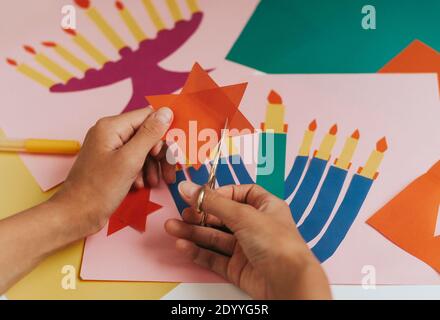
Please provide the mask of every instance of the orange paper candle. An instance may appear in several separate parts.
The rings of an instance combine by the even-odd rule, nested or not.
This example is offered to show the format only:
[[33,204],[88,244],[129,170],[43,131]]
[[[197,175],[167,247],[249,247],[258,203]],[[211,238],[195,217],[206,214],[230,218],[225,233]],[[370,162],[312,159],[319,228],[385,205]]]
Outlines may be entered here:
[[315,157],[324,160],[329,160],[333,148],[336,142],[336,137],[337,131],[338,129],[336,124],[330,128],[330,129],[328,133],[324,138],[318,150],[315,155]]
[[335,166],[340,168],[343,169],[349,169],[351,165],[351,160],[357,147],[359,141],[360,135],[359,130],[356,129],[350,137],[348,137],[346,141],[340,156],[339,157],[335,162]]
[[300,147],[299,154],[299,156],[309,156],[310,151],[313,141],[316,129],[317,129],[317,124],[316,120],[313,120],[309,125],[307,130],[305,131],[302,143]]
[[385,137],[384,137],[378,141],[376,145],[376,150],[373,151],[367,161],[366,165],[362,168],[360,169],[359,174],[363,176],[368,178],[373,179],[377,176],[377,171],[383,159],[384,155],[388,148],[387,142]]

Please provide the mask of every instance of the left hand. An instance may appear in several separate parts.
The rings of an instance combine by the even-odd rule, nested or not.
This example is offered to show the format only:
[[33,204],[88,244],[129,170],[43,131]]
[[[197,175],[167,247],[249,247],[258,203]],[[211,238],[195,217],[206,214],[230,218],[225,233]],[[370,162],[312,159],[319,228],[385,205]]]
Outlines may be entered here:
[[129,191],[133,184],[140,189],[143,185],[156,186],[159,182],[160,172],[167,183],[173,183],[175,179],[175,166],[166,161],[166,147],[162,140],[173,119],[172,111],[166,107],[154,112],[149,107],[120,115],[101,119],[89,131],[86,137],[81,151],[69,175],[62,188],[50,201],[62,206],[69,215],[70,222],[81,230],[81,236],[87,236],[96,232],[103,228],[111,215],[121,203]]

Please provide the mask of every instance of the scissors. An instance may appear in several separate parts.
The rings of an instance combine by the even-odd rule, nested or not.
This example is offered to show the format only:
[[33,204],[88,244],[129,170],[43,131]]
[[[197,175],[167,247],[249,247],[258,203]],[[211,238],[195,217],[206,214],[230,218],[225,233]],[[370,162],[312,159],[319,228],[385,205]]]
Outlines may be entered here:
[[216,152],[212,163],[207,184],[205,186],[200,192],[197,199],[197,204],[196,208],[197,212],[201,214],[201,219],[200,226],[206,226],[207,214],[202,210],[202,206],[205,195],[205,188],[214,189],[215,185],[217,168],[220,161],[221,150],[226,137],[226,133],[228,126],[228,119],[227,117],[225,124],[222,134],[221,138],[217,146]]

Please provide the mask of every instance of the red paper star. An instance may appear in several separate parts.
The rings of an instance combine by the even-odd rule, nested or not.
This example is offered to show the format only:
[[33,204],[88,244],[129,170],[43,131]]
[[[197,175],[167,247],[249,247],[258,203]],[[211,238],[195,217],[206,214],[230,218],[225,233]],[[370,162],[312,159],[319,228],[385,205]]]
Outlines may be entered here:
[[[210,129],[214,130],[219,138],[227,118],[229,121],[229,129],[236,129],[240,130],[247,129],[253,132],[254,127],[238,109],[246,88],[247,83],[236,84],[231,86],[219,87],[209,75],[200,65],[196,63],[193,68],[180,94],[150,96],[146,97],[152,107],[156,109],[166,106],[172,109],[175,115],[173,123],[170,129],[178,128],[185,132],[187,141],[186,142],[187,150],[183,150],[186,154],[187,159],[197,160],[195,162],[188,163],[198,168],[206,159],[202,159],[200,155],[194,156],[189,154],[190,137],[190,122],[196,122],[197,126],[197,136],[203,129]],[[206,142],[204,141],[197,141],[196,153]]]
[[129,193],[120,206],[111,217],[109,222],[107,235],[110,235],[128,226],[140,232],[145,232],[146,228],[146,222],[147,216],[162,208],[162,206],[156,203],[150,201],[150,189],[144,188]]

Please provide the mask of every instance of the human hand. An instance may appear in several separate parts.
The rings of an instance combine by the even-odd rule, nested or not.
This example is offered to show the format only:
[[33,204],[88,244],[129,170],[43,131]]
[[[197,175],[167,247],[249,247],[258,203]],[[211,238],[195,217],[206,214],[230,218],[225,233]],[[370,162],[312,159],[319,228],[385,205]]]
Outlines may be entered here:
[[161,140],[171,124],[173,117],[172,111],[166,107],[154,112],[149,107],[120,115],[101,119],[89,131],[86,137],[81,151],[69,175],[62,188],[50,201],[59,204],[69,216],[71,224],[79,229],[79,237],[84,237],[100,230],[107,222],[112,213],[116,210],[129,191],[133,184],[139,188],[144,187],[144,182],[150,186],[155,186],[159,183],[160,171],[166,183],[173,183],[175,179],[175,166],[166,161],[166,146]]
[[[201,216],[194,208],[201,187],[189,182],[182,182],[179,186],[179,191],[186,202],[192,206],[183,212],[183,221],[172,219],[165,224],[166,232],[178,238],[175,246],[197,264],[210,269],[242,289],[252,297],[258,299],[330,299],[331,295],[329,285],[325,274],[319,263],[307,246],[296,227],[287,204],[257,185],[233,185],[220,188],[214,191],[206,188],[202,208],[207,214],[207,224],[212,227],[203,227],[199,225]],[[220,230],[226,228],[232,232],[230,233]]]

